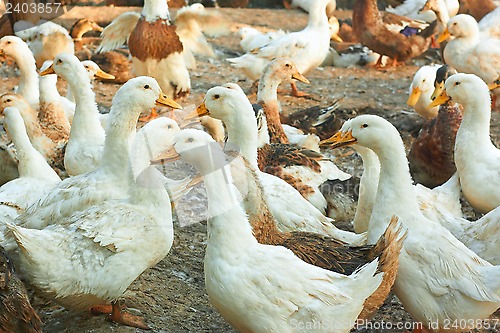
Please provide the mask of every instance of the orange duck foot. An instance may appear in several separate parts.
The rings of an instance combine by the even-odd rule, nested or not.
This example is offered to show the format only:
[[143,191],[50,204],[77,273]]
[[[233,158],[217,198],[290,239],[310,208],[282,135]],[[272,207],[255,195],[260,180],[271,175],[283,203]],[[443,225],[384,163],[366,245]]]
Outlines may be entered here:
[[132,327],[139,328],[145,330],[152,330],[145,322],[144,318],[127,313],[122,311],[120,305],[115,301],[112,305],[112,310],[111,314],[108,318],[110,321],[124,325]]
[[[113,305],[111,304],[101,304],[99,305],[93,306],[90,310],[91,314],[95,316],[100,315],[106,314],[108,315],[112,314]],[[120,306],[120,310],[122,310],[126,308],[126,306],[125,304],[121,304]]]
[[152,108],[150,115],[144,117],[140,117],[139,120],[140,121],[144,122],[148,122],[159,117],[158,112],[157,114],[156,108]]
[[304,92],[299,91],[295,83],[291,83],[291,92],[292,96],[297,97],[310,97],[310,95]]

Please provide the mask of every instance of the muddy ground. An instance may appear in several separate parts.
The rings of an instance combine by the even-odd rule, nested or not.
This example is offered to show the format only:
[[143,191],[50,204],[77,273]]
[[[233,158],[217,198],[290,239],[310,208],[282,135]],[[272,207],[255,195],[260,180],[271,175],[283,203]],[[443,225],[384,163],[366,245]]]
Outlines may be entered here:
[[[206,223],[203,219],[206,203],[203,186],[199,186],[178,204],[178,212],[175,223],[175,240],[171,251],[158,265],[148,270],[134,282],[124,298],[130,312],[144,316],[154,332],[235,332],[210,305],[204,289],[203,259],[206,242]],[[300,84],[300,88],[311,95],[312,99],[297,99],[284,93],[279,96],[282,106],[288,113],[316,105],[327,105],[339,97],[345,96],[341,106],[343,116],[367,113],[381,115],[393,123],[400,131],[408,148],[423,122],[421,118],[405,105],[411,80],[419,65],[431,62],[427,57],[399,67],[380,70],[362,68],[344,69],[328,67],[318,69],[307,75],[311,82],[310,86]],[[220,57],[216,59],[200,58],[196,69],[191,71],[192,87],[191,95],[181,103],[186,110],[177,112],[178,119],[201,101],[206,90],[215,85],[230,82],[237,82],[246,90],[252,85],[240,71],[232,68],[224,59],[241,52],[238,37],[233,33],[227,36],[211,40]],[[103,317],[93,317],[86,313],[71,313],[51,302],[34,296],[34,304],[44,322],[44,332],[143,332],[139,330],[110,323]],[[300,30],[307,22],[307,14],[297,11],[250,9],[222,9],[223,14],[234,23],[233,30],[245,23],[266,28],[280,28],[288,30]],[[403,309],[396,297],[389,299],[372,321],[372,328],[359,327],[355,332],[402,332],[397,329],[381,330],[376,328],[388,323],[394,325],[398,322],[411,323],[411,318]],[[108,110],[114,93],[119,85],[97,82],[95,86],[97,99],[103,111]],[[0,93],[10,91],[18,81],[12,70],[2,67]],[[360,159],[353,155],[336,159],[340,167],[349,171],[361,171]],[[168,167],[167,173],[173,177],[180,178],[195,171],[191,167],[181,164]],[[498,147],[500,141],[499,112],[492,115],[492,136]],[[85,9],[76,9],[68,13],[68,21],[85,14]],[[108,21],[112,18],[104,13],[105,8],[100,7],[98,21]],[[92,18],[92,13],[97,16],[97,11],[89,9],[87,15]],[[349,16],[350,12],[338,12],[339,17]]]

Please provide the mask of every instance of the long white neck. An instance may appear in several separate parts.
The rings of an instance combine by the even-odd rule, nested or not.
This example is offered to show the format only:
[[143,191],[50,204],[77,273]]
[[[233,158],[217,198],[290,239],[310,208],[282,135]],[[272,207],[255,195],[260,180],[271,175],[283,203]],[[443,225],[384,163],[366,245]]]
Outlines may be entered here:
[[448,8],[444,0],[437,0],[436,3],[436,7],[433,9],[439,21],[442,25],[442,26],[446,26],[446,25],[450,19],[450,15],[448,11]]
[[83,67],[81,68],[77,68],[75,74],[66,78],[68,83],[75,95],[76,107],[70,134],[70,139],[77,137],[91,138],[96,142],[102,142],[104,139],[105,133],[99,121],[99,113],[95,99],[95,95],[86,71]]
[[399,136],[385,140],[383,147],[372,148],[379,158],[381,170],[377,194],[369,225],[368,238],[369,244],[374,244],[385,231],[393,214],[399,216],[401,221],[404,221],[406,227],[410,227],[414,216],[422,217],[416,198],[403,143]]
[[39,79],[38,74],[36,68],[36,63],[32,53],[28,46],[24,44],[19,44],[24,46],[21,47],[21,52],[12,55],[18,66],[20,71],[20,79],[17,92],[24,97],[33,108],[38,108],[39,98]]
[[16,148],[16,155],[19,162],[18,166],[19,176],[22,177],[30,177],[43,180],[44,179],[50,181],[59,181],[60,179],[56,172],[48,165],[45,159],[32,145],[29,138],[21,115],[18,112],[14,120],[7,117],[5,119],[8,129],[8,133]]
[[476,94],[475,98],[471,99],[464,105],[463,118],[457,134],[455,145],[455,156],[461,156],[466,159],[470,159],[474,156],[488,156],[488,150],[498,150],[491,141],[490,135],[491,103],[489,92],[486,88],[482,89],[476,89],[474,93]]
[[207,191],[209,216],[208,221],[208,242],[213,244],[213,246],[224,244],[223,246],[243,248],[247,245],[258,243],[253,235],[252,230],[247,218],[246,214],[241,205],[235,192],[236,190],[233,184],[229,165],[224,167],[204,174],[204,180]]
[[162,220],[171,221],[171,214],[172,214],[169,196],[163,184],[163,174],[153,166],[149,165],[134,177],[134,181],[129,183],[129,193],[132,201],[137,204],[151,207],[156,213],[161,215]]
[[227,144],[231,145],[231,148],[237,147],[241,150],[241,154],[247,158],[252,166],[257,167],[257,157],[258,135],[257,122],[253,113],[253,109],[248,101],[247,107],[242,107],[236,117],[232,117],[225,122],[228,135]]
[[152,141],[148,134],[148,131],[143,128],[137,132],[133,141],[130,156],[131,165],[134,178],[135,178],[145,170],[150,165],[150,161],[154,159],[161,153],[161,149],[159,149],[159,145]]
[[57,74],[51,74],[40,77],[39,81],[40,103],[60,103],[60,95],[56,87],[57,83]]
[[142,16],[145,17],[146,21],[151,22],[156,21],[158,18],[170,20],[170,16],[167,1],[163,0],[145,0],[144,5],[142,12]]
[[326,28],[329,34],[329,29],[328,18],[326,14],[326,9],[327,3],[323,0],[317,0],[312,3],[310,10],[308,22],[307,27],[311,28],[315,28],[319,27]]
[[360,180],[359,195],[358,203],[353,223],[354,229],[356,233],[361,233],[367,231],[374,204],[375,203],[378,187],[380,172],[380,164],[377,155],[370,149],[355,144],[354,147],[363,160],[363,173]]
[[131,104],[123,95],[115,95],[109,117],[100,169],[110,173],[121,179],[131,179],[132,175],[129,171],[130,165],[129,155],[131,143],[135,136],[136,130],[136,125],[140,114],[144,107],[137,104]]
[[277,91],[279,84],[282,82],[272,77],[272,73],[268,73],[267,70],[259,81],[257,96],[258,103],[264,102],[267,103],[274,101],[278,101]]

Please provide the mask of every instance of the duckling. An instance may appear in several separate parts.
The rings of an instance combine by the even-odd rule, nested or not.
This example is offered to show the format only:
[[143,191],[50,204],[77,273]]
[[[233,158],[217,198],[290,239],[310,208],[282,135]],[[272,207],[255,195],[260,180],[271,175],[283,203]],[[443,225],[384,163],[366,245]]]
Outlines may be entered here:
[[28,46],[21,38],[14,36],[5,36],[0,39],[0,55],[4,55],[13,59],[19,68],[20,74],[20,79],[18,84],[17,93],[23,96],[33,109],[38,109],[39,97],[39,80],[34,57]]
[[[360,42],[372,50],[382,55],[385,55],[393,59],[393,66],[400,62],[411,59],[425,52],[429,47],[437,28],[437,21],[433,21],[431,24],[424,28],[417,26],[413,28],[411,19],[402,29],[400,25],[403,21],[408,21],[407,18],[398,16],[393,14],[391,19],[397,27],[397,31],[391,30],[391,25],[388,25],[388,18],[386,14],[386,22],[382,21],[382,16],[377,7],[376,0],[357,0],[353,9],[353,27],[355,34]],[[414,30],[418,31],[415,34]]]
[[[319,0],[313,2],[309,16],[308,25],[301,31],[290,33],[262,47],[240,57],[226,59],[230,62],[237,68],[241,68],[250,79],[254,81],[258,80],[261,76],[266,65],[275,58],[282,57],[287,57],[293,60],[299,72],[305,75],[319,66],[323,61],[328,53],[330,36],[329,24],[325,9],[330,0]],[[306,95],[297,89],[296,84],[292,82],[292,94],[298,97]]]
[[4,249],[0,245],[0,331],[5,332],[42,333],[42,322],[38,315],[31,305],[29,299],[27,291],[24,285],[15,272],[14,265],[7,255]]
[[420,321],[424,327],[436,331],[442,331],[448,321],[463,320],[471,324],[466,328],[473,329],[500,307],[500,266],[494,266],[478,256],[459,241],[445,228],[438,223],[423,216],[419,208],[410,176],[403,142],[396,128],[383,118],[372,115],[361,115],[346,122],[343,126],[337,140],[338,145],[358,144],[373,150],[378,155],[381,166],[381,172],[376,200],[369,224],[368,237],[371,245],[385,232],[387,225],[386,219],[396,213],[407,233],[399,259],[399,265],[394,290],[406,310],[416,320]]
[[226,167],[225,157],[221,146],[210,144],[215,142],[204,132],[187,129],[176,135],[174,146],[182,159],[194,165],[203,175],[209,200],[208,240],[205,258],[205,286],[211,303],[234,328],[242,332],[257,332],[266,330],[276,332],[289,332],[294,330],[294,323],[315,323],[315,327],[320,327],[319,332],[348,332],[361,311],[366,298],[374,292],[381,283],[383,273],[375,273],[378,263],[376,259],[348,276],[336,273],[305,263],[294,255],[291,251],[280,246],[260,245],[254,237],[246,215],[238,200],[238,195],[235,191],[230,171]]
[[500,175],[497,170],[500,162],[500,150],[491,142],[490,133],[490,125],[491,111],[488,85],[480,78],[473,74],[458,73],[448,78],[445,84],[445,89],[433,103],[438,104],[449,100],[463,105],[463,118],[457,133],[454,151],[454,157],[460,182],[465,199],[470,203],[472,207],[482,213],[487,213],[500,205]]
[[[425,122],[410,149],[408,157],[411,175],[416,182],[431,188],[441,185],[447,181],[456,171],[454,156],[455,138],[462,119],[462,112],[460,107],[450,101],[440,106],[436,117]],[[449,76],[453,75],[455,71],[447,65],[439,67],[436,73],[434,83],[434,85],[438,91]],[[430,103],[429,91],[427,86],[432,76],[426,76],[426,83],[419,100],[425,100],[421,104]]]

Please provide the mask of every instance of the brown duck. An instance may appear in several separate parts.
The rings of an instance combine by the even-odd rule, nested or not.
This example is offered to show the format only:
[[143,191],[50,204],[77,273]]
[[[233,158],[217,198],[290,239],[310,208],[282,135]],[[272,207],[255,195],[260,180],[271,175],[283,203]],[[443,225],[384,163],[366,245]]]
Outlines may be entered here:
[[[460,125],[462,118],[462,113],[460,107],[454,103],[449,101],[439,107],[438,113],[436,117],[427,121],[422,127],[417,137],[413,143],[408,156],[410,171],[414,180],[419,183],[431,188],[444,184],[456,171],[456,167],[454,161],[454,150],[456,134]],[[447,78],[456,72],[447,65],[443,65],[436,73],[435,86],[435,91],[434,95],[438,95],[443,88]]]
[[421,24],[408,18],[394,14],[385,12],[381,13],[378,9],[376,0],[357,0],[353,9],[353,30],[360,43],[366,46],[373,51],[381,55],[385,55],[393,59],[393,65],[413,58],[420,55],[430,47],[433,37],[437,32],[438,24],[437,20],[433,22],[428,26],[423,29]]
[[1,246],[0,248],[0,333],[38,333],[42,332],[42,324],[41,320],[31,305],[28,297],[26,288],[15,272],[13,264]]

